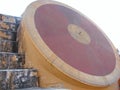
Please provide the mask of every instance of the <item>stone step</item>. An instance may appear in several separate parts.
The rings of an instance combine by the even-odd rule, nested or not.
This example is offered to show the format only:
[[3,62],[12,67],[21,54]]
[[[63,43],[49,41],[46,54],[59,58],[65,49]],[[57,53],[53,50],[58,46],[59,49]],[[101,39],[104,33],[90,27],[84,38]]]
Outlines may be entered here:
[[23,88],[38,87],[39,83],[38,85],[38,73],[36,69],[4,69],[0,70],[0,83],[2,86],[0,90],[10,90]]
[[13,32],[8,30],[0,30],[0,41],[1,39],[4,40],[8,40],[15,41],[16,40],[17,32]]
[[25,63],[25,55],[24,54],[14,53],[4,52],[0,52],[0,69],[9,69],[7,68],[12,69],[17,68],[15,69],[19,68],[23,68]]
[[8,15],[0,14],[0,21],[12,23],[16,23],[14,24],[19,23],[20,23],[21,19],[22,18],[18,17]]
[[26,72],[24,73],[31,72],[37,72],[37,70],[32,68],[24,68],[20,69],[0,69],[0,72],[12,72],[10,73],[15,72]]
[[18,43],[16,41],[6,40],[0,40],[0,52],[18,52],[18,46],[17,48]]
[[0,30],[7,30],[11,31],[16,32],[19,25],[20,24],[16,24],[7,22],[0,21]]

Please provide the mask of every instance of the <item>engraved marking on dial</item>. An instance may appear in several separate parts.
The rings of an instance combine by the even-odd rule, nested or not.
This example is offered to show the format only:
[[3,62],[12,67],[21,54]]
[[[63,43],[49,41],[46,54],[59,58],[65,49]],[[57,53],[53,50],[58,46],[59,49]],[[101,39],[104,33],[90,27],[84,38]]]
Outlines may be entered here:
[[68,31],[72,37],[80,43],[85,44],[89,44],[91,41],[90,37],[86,31],[80,27],[74,24],[69,24],[67,28],[68,28]]

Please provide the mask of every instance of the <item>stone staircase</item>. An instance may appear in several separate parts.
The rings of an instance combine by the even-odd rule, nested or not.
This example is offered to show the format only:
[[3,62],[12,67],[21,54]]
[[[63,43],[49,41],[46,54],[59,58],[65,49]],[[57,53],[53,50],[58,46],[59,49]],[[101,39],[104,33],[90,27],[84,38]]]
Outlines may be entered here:
[[0,14],[0,90],[10,90],[21,89],[34,87],[38,87],[38,79],[37,70],[30,67],[25,68],[25,55],[21,53],[18,53],[18,42],[16,41],[17,35],[17,29],[20,23],[21,18],[17,17],[11,16]]

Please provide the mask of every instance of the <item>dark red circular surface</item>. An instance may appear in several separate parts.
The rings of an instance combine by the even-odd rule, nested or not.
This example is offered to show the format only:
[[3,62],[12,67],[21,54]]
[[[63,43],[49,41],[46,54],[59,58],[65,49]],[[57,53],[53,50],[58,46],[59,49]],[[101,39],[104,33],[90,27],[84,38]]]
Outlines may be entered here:
[[[40,35],[48,47],[60,58],[65,62],[73,67],[78,70],[88,74],[99,76],[103,76],[109,74],[114,70],[116,62],[115,59],[116,59],[111,46],[105,37],[98,29],[98,28],[83,16],[72,10],[63,6],[51,4],[47,4],[40,7],[36,10],[34,19],[35,21],[35,25]],[[91,40],[90,44],[86,45],[78,42],[70,35],[67,29],[67,28],[69,24],[74,24],[84,29],[89,35],[91,39]]]

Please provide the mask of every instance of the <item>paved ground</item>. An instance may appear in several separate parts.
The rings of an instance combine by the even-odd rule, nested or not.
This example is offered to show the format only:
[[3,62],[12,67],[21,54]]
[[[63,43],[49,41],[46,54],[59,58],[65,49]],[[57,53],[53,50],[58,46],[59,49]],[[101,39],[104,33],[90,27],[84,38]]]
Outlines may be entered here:
[[69,89],[63,89],[51,88],[44,89],[42,88],[26,88],[24,89],[15,89],[18,90],[71,90]]

